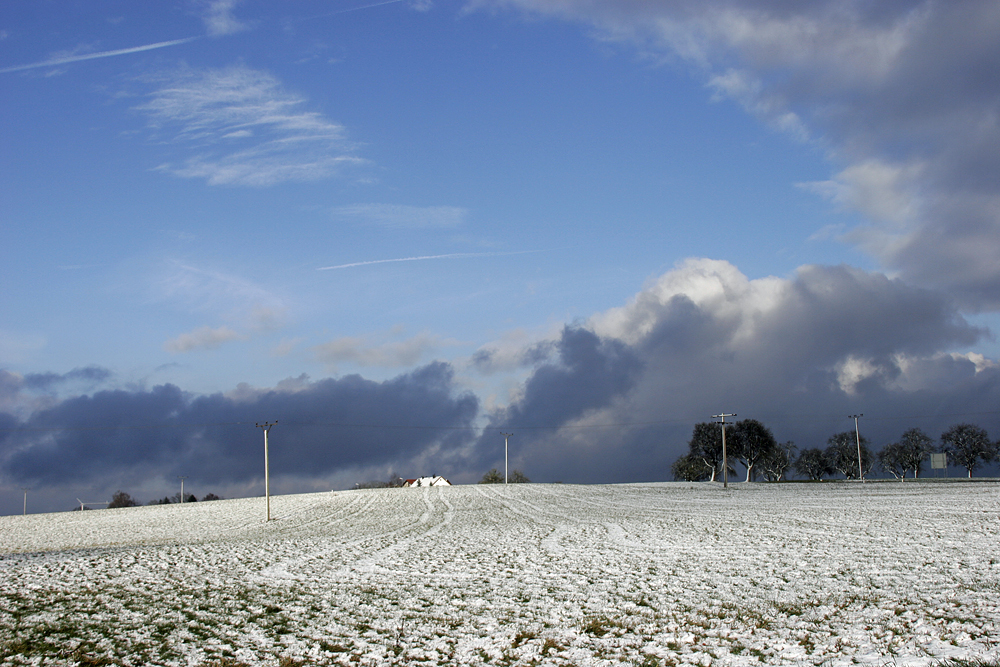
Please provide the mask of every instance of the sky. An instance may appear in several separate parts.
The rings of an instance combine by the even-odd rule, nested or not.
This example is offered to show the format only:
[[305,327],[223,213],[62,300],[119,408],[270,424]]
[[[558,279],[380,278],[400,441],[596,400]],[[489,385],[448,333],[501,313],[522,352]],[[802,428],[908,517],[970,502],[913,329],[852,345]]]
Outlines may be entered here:
[[1000,437],[1000,60],[1000,6],[990,0],[789,3],[782,0],[590,0],[352,1],[12,2],[0,18],[0,283],[0,514],[18,513],[26,488],[32,511],[57,511],[125,489],[142,501],[174,493],[181,475],[194,495],[254,496],[263,492],[262,432],[254,424],[278,420],[270,435],[272,490],[280,493],[347,488],[362,480],[440,474],[467,483],[504,464],[504,432],[509,432],[509,463],[537,481],[608,483],[667,480],[695,425],[723,411],[763,421],[780,441],[821,448],[830,435],[853,428],[852,413],[877,449],[913,426],[936,438],[953,423],[975,423]]

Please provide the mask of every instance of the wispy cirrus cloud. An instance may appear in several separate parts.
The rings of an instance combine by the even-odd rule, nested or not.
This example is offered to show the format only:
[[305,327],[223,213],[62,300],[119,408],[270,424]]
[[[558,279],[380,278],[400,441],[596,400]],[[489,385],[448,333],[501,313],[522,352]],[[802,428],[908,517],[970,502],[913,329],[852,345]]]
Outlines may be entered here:
[[244,336],[226,326],[215,328],[204,326],[187,333],[182,334],[165,342],[163,347],[166,351],[176,353],[185,353],[200,349],[211,350],[219,347],[226,342],[244,339]]
[[47,67],[51,67],[83,61],[131,54],[184,44],[199,38],[189,37],[180,39],[154,43],[135,47],[90,53],[65,53],[54,56],[46,60],[27,64],[0,68],[0,74]]
[[435,255],[414,256],[409,257],[360,261],[356,262],[317,268],[320,271],[334,270],[379,264],[420,261],[444,259],[459,259],[477,257],[484,257],[505,256],[543,252],[540,250],[530,250],[528,251],[494,252],[462,253],[454,253]]
[[[278,331],[286,325],[288,308],[285,297],[241,276],[215,270],[202,268],[179,262],[170,262],[164,271],[149,288],[148,297],[157,302],[164,302],[183,312],[200,317],[207,317],[229,324],[214,328],[205,326],[168,341],[164,346],[170,352],[185,352],[200,348],[213,349],[225,342]],[[238,335],[231,327],[243,332]]]
[[332,214],[335,218],[351,220],[394,228],[424,229],[429,228],[447,228],[459,226],[465,222],[468,212],[465,208],[450,206],[435,206],[423,207],[406,205],[369,203],[341,206],[333,209]]
[[168,162],[157,167],[160,171],[188,178],[202,178],[212,185],[268,186],[287,181],[308,181],[330,177],[346,166],[365,162],[352,154],[342,126],[305,107],[306,99],[283,89],[280,81],[268,73],[241,66],[199,70],[187,68],[160,75],[149,80],[155,87],[146,102],[133,108],[147,115],[151,127],[179,149],[196,153],[176,162]]

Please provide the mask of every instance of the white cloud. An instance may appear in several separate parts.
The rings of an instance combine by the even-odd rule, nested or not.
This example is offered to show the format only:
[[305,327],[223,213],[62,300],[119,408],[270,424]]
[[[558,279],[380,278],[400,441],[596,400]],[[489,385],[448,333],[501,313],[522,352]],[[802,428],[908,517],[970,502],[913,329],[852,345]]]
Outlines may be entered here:
[[343,337],[312,347],[316,359],[334,371],[342,364],[346,363],[362,367],[401,368],[414,366],[430,353],[447,343],[436,336],[426,333],[422,333],[407,339],[379,343],[360,337]]
[[284,90],[277,79],[267,73],[239,66],[222,69],[195,70],[185,69],[155,78],[156,89],[149,95],[149,101],[134,108],[148,115],[151,126],[158,132],[171,137],[171,143],[195,154],[178,163],[168,161],[157,169],[182,177],[203,178],[211,185],[243,185],[261,187],[287,181],[307,181],[330,177],[349,165],[359,164],[364,161],[351,154],[342,126],[326,119],[320,113],[304,110],[305,99]]
[[305,340],[304,338],[300,337],[294,338],[284,338],[273,348],[271,352],[273,356],[282,357],[289,355],[297,346]]
[[730,98],[741,104],[746,110],[773,127],[789,134],[802,142],[809,138],[809,132],[797,114],[789,110],[784,99],[779,96],[765,93],[764,86],[748,72],[731,69],[722,74],[711,76],[707,85],[716,92],[715,99]]
[[247,29],[247,24],[235,18],[233,11],[240,0],[210,0],[205,8],[203,19],[208,33],[213,36],[218,36],[232,34]]
[[425,229],[430,228],[452,228],[463,224],[468,215],[468,210],[460,207],[446,206],[438,206],[422,207],[405,205],[368,203],[337,207],[331,212],[336,218],[353,220],[393,228]]
[[227,342],[244,339],[242,335],[224,326],[216,328],[204,326],[191,332],[182,334],[175,338],[165,342],[163,347],[167,351],[175,353],[185,353],[200,349],[210,350],[215,349]]
[[228,318],[243,320],[246,326],[261,329],[274,329],[283,322],[286,310],[285,298],[251,280],[218,270],[201,268],[187,263],[171,261],[153,284],[152,295],[154,299],[172,302],[192,312],[220,314]]
[[857,163],[843,170],[831,180],[799,184],[801,186],[848,208],[859,211],[874,221],[893,223],[897,228],[905,228],[918,218],[920,210],[920,196],[912,188],[924,169],[922,164],[894,165],[873,159]]

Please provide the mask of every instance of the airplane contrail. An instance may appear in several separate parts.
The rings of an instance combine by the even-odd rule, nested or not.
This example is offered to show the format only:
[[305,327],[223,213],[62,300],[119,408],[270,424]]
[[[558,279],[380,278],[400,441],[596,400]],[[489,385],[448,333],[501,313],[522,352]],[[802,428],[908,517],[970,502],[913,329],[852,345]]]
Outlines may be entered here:
[[0,73],[7,73],[76,62],[100,58],[123,55],[157,49],[186,43],[199,38],[197,36],[181,39],[116,50],[57,58],[31,64],[0,68]]
[[457,253],[399,258],[374,260],[363,261],[325,267],[320,267],[316,269],[321,271],[342,269],[377,264],[442,259],[451,259],[477,257],[498,256],[506,256],[542,252],[539,250],[530,250],[526,251],[500,252],[464,253]]

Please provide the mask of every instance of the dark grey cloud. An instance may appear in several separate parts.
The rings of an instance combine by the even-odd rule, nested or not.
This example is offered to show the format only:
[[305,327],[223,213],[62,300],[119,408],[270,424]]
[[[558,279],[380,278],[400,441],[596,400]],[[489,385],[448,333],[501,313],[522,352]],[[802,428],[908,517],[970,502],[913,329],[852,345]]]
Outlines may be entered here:
[[934,0],[789,2],[782,0],[485,0],[474,4],[507,6],[596,26],[603,38],[631,43],[647,54],[689,64],[717,95],[733,99],[767,123],[806,140],[815,140],[827,147],[836,172],[829,180],[809,187],[866,216],[867,224],[844,236],[912,283],[948,290],[966,309],[1000,310],[1000,180],[1000,12],[1000,5],[993,0],[941,2]]
[[510,405],[493,416],[493,426],[507,428],[542,426],[558,426],[584,414],[589,410],[607,406],[613,399],[626,393],[633,387],[641,369],[641,363],[634,351],[621,341],[602,339],[587,328],[566,326],[553,346],[557,358],[535,369],[525,384],[522,396]]
[[23,376],[23,387],[27,389],[46,390],[61,384],[77,381],[96,384],[106,381],[112,377],[111,371],[97,366],[89,366],[75,369],[63,374],[49,372],[45,373],[30,373]]
[[974,344],[985,332],[965,321],[947,296],[874,273],[847,267],[803,267],[790,279],[770,278],[750,281],[726,261],[692,260],[659,278],[625,306],[596,316],[585,326],[566,330],[557,344],[562,358],[584,349],[588,363],[542,365],[532,373],[518,399],[492,417],[491,429],[478,441],[477,462],[482,469],[503,463],[503,441],[497,432],[509,429],[512,466],[524,469],[532,479],[573,482],[620,482],[670,479],[669,466],[684,450],[694,424],[722,411],[760,420],[782,441],[793,440],[802,447],[823,446],[830,435],[853,426],[846,415],[863,412],[862,429],[877,447],[896,439],[906,429],[917,425],[935,436],[955,422],[974,421],[1000,437],[1000,364],[974,355],[950,353],[956,347]]
[[278,389],[260,390],[242,387],[228,395],[191,396],[172,384],[139,391],[112,390],[71,398],[36,413],[10,431],[11,415],[0,455],[0,469],[9,483],[42,488],[92,479],[94,485],[120,484],[125,480],[186,475],[191,484],[234,484],[262,478],[262,433],[255,422],[278,421],[271,433],[271,474],[316,479],[340,470],[370,466],[407,464],[432,450],[443,455],[471,439],[469,428],[479,409],[476,396],[456,393],[450,365],[438,362],[386,381],[374,382],[355,375],[312,382],[301,378]]

